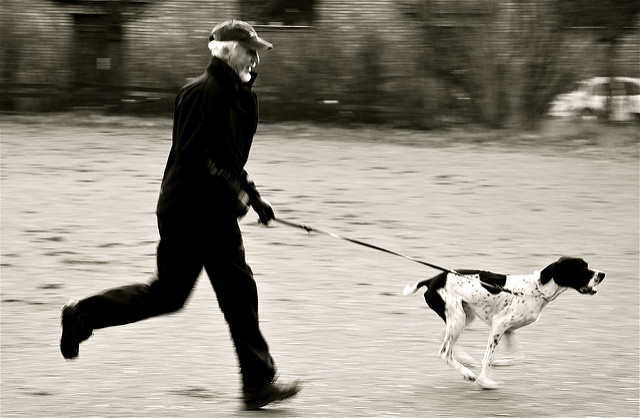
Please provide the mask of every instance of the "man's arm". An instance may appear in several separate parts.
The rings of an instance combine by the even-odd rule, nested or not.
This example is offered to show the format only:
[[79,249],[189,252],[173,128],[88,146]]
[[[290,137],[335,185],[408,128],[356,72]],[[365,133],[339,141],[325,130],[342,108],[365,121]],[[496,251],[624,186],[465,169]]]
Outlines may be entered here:
[[240,180],[243,188],[249,197],[249,203],[254,210],[258,215],[262,224],[267,225],[271,220],[276,219],[272,205],[265,199],[261,196],[254,183],[250,178],[245,169],[243,172]]

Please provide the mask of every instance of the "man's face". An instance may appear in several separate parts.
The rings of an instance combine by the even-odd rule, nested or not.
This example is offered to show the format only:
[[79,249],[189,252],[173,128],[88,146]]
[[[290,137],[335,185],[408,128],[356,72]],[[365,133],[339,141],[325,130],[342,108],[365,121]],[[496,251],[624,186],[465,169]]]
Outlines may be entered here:
[[236,47],[231,52],[229,63],[232,69],[236,71],[242,81],[246,83],[251,80],[251,69],[258,65],[259,61],[259,56],[256,50],[248,48],[238,43]]

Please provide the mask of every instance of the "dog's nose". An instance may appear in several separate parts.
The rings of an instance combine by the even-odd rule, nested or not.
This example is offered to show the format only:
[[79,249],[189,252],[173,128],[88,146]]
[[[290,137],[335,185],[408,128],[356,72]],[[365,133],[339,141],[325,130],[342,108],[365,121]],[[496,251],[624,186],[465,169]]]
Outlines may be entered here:
[[603,272],[597,272],[597,276],[596,277],[599,283],[600,282],[605,279],[605,273]]

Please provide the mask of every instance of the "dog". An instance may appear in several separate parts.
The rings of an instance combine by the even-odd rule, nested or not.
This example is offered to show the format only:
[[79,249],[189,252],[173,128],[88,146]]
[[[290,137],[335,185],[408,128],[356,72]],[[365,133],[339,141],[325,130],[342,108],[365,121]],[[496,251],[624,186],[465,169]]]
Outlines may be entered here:
[[[530,324],[538,320],[544,307],[567,289],[572,288],[583,294],[595,295],[597,290],[596,286],[604,280],[605,272],[589,269],[587,262],[580,258],[570,257],[560,257],[557,261],[530,275],[508,275],[479,270],[464,270],[446,271],[431,278],[405,287],[403,294],[407,296],[413,294],[422,287],[427,287],[424,297],[429,307],[445,321],[445,334],[439,357],[456,370],[467,380],[474,381],[483,389],[494,389],[500,386],[492,379],[491,374],[496,347],[504,335],[507,343],[512,343],[512,331]],[[470,324],[476,316],[491,327],[488,343],[478,376],[453,357],[453,347],[466,325]]]

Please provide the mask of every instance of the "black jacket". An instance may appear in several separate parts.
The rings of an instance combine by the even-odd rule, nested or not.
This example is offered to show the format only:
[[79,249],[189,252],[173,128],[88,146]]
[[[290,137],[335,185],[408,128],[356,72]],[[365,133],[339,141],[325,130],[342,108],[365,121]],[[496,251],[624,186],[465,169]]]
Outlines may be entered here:
[[226,180],[212,174],[211,167],[224,170],[240,182],[250,196],[254,197],[259,194],[244,169],[258,124],[258,96],[250,89],[257,74],[252,74],[252,81],[243,84],[237,74],[225,63],[217,58],[213,57],[204,73],[183,87],[175,98],[172,145],[164,173],[157,209],[158,216],[173,214],[193,216],[205,215],[221,209],[235,210],[237,192],[229,188]]

